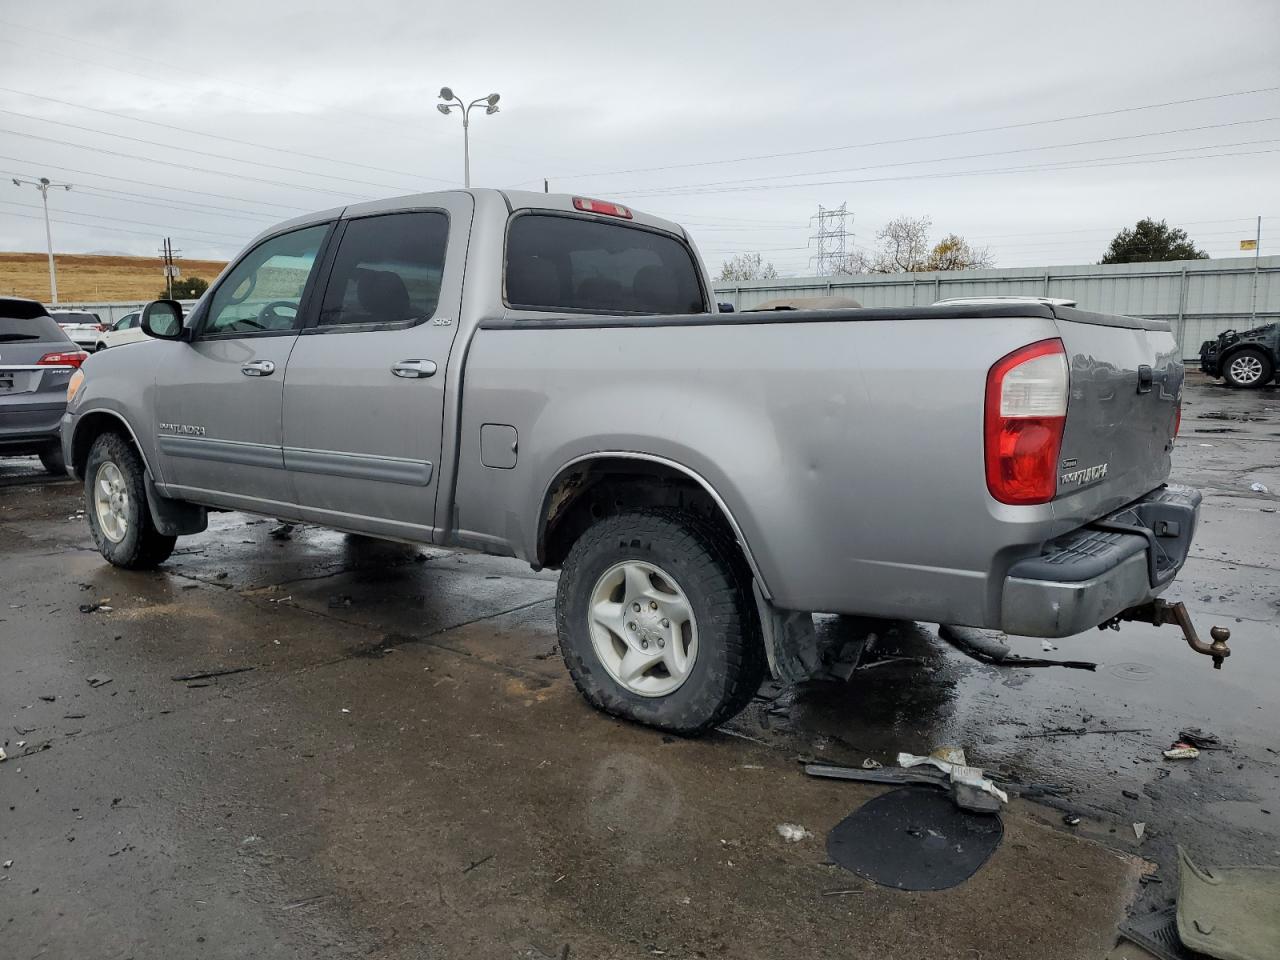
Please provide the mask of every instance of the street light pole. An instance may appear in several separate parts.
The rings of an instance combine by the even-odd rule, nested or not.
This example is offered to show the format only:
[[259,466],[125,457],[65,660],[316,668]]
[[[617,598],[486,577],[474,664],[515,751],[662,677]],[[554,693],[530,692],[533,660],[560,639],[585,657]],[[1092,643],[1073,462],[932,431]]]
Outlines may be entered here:
[[46,231],[47,251],[50,281],[51,305],[57,305],[58,297],[56,281],[56,272],[47,199],[48,190],[52,187],[60,187],[67,191],[72,190],[72,184],[66,183],[54,183],[44,176],[38,180],[29,180],[13,177],[12,181],[15,186],[31,185],[36,187],[41,193]]
[[454,93],[448,86],[441,88],[439,96],[443,103],[437,104],[437,110],[447,116],[455,107],[461,111],[464,136],[464,185],[470,188],[469,129],[469,113],[472,108],[481,104],[486,104],[485,115],[493,115],[500,111],[498,105],[501,96],[496,92],[485,97],[466,103]]

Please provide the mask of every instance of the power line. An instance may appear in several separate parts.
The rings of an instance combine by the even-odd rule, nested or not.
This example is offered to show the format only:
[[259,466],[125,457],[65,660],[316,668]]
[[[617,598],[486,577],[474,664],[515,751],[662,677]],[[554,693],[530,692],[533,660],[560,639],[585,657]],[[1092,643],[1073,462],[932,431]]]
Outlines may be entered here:
[[[633,197],[702,195],[706,194],[777,190],[917,180],[961,178],[965,177],[1034,172],[1046,170],[1069,170],[1222,158],[1278,152],[1274,149],[1182,157],[1172,157],[1114,162],[1107,161],[1122,159],[1117,157],[1092,158],[1017,167],[995,168],[948,172],[941,172],[831,181],[818,181],[801,184],[765,184],[737,187],[727,187],[711,190],[682,187],[650,191],[614,191],[616,195]],[[1218,144],[1189,148],[1179,148],[1183,151],[1210,149],[1256,143],[1273,143],[1276,139],[1262,139],[1234,144]],[[1120,155],[1134,157],[1153,157],[1157,154],[1177,151],[1163,151],[1146,154]]]
[[305,158],[379,172],[417,178],[457,186],[457,181],[394,169],[379,167],[333,157],[320,156],[267,144],[259,143],[143,118],[8,87],[0,86],[0,91],[7,92],[126,120],[183,133]]
[[[93,219],[100,219],[115,222],[154,227],[165,230],[173,229],[170,225],[122,218],[114,216],[97,215],[80,211],[67,211],[75,216]],[[224,234],[214,231],[208,231],[197,228],[186,228],[192,232],[204,233],[212,237],[243,243],[249,237],[245,235]],[[41,209],[35,205],[18,203],[11,201],[0,201],[3,205],[32,209]]]
[[24,159],[0,155],[0,160],[31,166],[46,167],[66,173],[82,174],[135,185],[146,186],[188,194],[242,202],[263,206],[304,213],[309,212],[312,208],[203,191],[182,187],[173,187],[149,181],[136,180],[92,171],[88,171],[52,164],[32,162]]
[[[97,224],[92,224],[60,218],[50,218],[52,222],[67,225],[73,225],[102,231],[142,235],[154,238],[155,230],[144,231],[117,227],[110,227]],[[18,213],[9,213],[9,217],[40,220],[40,216]],[[192,237],[179,237],[179,239],[188,239],[198,243],[209,243],[210,241]]]
[[[1047,145],[914,160],[895,161],[845,168],[715,181],[687,185],[703,187],[764,182],[861,171],[865,170],[895,168],[907,166],[1000,156],[1117,142],[1262,123],[1280,120],[1280,116],[1228,122],[1145,133],[1067,142]],[[1198,147],[1187,147],[1182,149],[1202,149]]]
[[151,146],[156,146],[190,155],[191,154],[269,169],[367,186],[378,186],[393,190],[400,191],[411,189],[407,187],[304,170],[296,168],[240,158],[233,156],[198,150],[190,147],[173,145],[153,140],[115,133],[87,126],[49,119],[0,108],[0,114],[12,116]]
[[553,179],[593,177],[652,172],[811,155],[821,153],[918,142],[983,133],[1025,128],[1197,103],[1278,91],[1280,86],[1267,87],[1095,112],[965,130],[836,146],[686,163],[608,171],[557,175]]
[[151,163],[193,172],[199,172],[268,185],[344,197],[349,199],[353,197],[366,200],[379,199],[368,195],[351,194],[327,188],[279,181],[222,171],[112,150],[38,135],[0,128],[2,133],[73,148],[92,151],[98,154]]
[[82,186],[77,189],[80,194],[117,202],[127,202],[187,212],[191,212],[233,219],[258,220],[273,222],[280,220],[278,216],[252,213],[228,208],[191,202],[184,204],[167,203],[157,199],[151,199],[146,195],[114,190],[100,187],[88,188]]

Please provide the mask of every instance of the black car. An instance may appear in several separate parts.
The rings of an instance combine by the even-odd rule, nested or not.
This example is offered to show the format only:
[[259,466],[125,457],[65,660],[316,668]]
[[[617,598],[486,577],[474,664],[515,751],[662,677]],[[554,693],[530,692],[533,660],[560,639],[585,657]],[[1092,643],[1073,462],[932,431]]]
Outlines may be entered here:
[[1272,323],[1241,332],[1227,329],[1214,340],[1203,341],[1200,350],[1200,368],[1207,375],[1224,379],[1229,385],[1244,388],[1257,388],[1271,382],[1280,366],[1280,324]]
[[55,475],[65,475],[60,439],[60,422],[66,407],[68,382],[87,355],[63,330],[40,302],[18,298],[0,297],[0,456],[39,456],[46,470]]

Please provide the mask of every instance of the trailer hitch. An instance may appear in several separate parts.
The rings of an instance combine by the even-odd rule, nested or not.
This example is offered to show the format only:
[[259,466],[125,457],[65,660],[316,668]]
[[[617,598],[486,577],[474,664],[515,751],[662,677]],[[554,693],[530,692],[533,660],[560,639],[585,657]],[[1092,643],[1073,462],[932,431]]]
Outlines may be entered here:
[[1162,599],[1155,599],[1149,603],[1127,609],[1100,626],[1100,630],[1108,627],[1118,630],[1120,621],[1144,622],[1154,626],[1173,625],[1180,627],[1188,644],[1195,652],[1212,657],[1214,669],[1220,669],[1225,658],[1232,654],[1226,642],[1230,639],[1230,629],[1215,625],[1209,630],[1213,643],[1206,644],[1200,639],[1183,602],[1171,603]]

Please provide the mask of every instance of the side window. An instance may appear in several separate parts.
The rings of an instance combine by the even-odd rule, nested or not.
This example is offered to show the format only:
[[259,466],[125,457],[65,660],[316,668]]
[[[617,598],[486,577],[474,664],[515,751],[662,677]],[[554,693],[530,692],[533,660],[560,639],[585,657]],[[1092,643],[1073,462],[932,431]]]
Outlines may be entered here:
[[439,212],[410,212],[367,217],[348,222],[335,258],[318,321],[320,326],[390,323],[418,323],[430,318],[436,311],[441,286],[449,223],[447,215]]
[[300,301],[329,226],[322,224],[271,238],[248,252],[219,285],[211,301],[202,333],[206,335],[248,334],[266,331],[285,331],[298,328]]
[[129,329],[138,326],[140,315],[139,313],[131,313],[117,321],[113,329],[119,331]]
[[511,307],[535,310],[565,310],[607,313],[661,314],[704,313],[707,309],[695,263],[689,249],[674,236],[642,228],[574,217],[545,214],[521,214],[510,220],[506,252],[505,299]]

